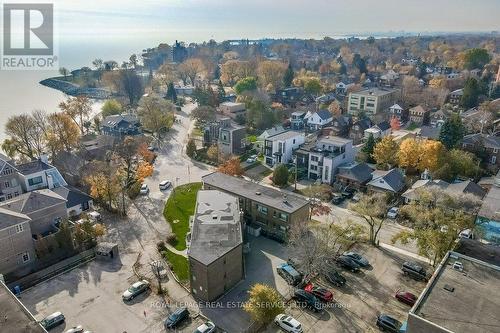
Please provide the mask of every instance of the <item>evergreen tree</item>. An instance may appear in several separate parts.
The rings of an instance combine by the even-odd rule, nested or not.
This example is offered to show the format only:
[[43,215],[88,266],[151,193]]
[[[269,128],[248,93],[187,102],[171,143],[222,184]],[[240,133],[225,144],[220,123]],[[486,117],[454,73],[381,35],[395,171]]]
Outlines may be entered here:
[[273,183],[278,186],[283,186],[287,185],[289,177],[289,172],[287,167],[283,164],[280,164],[275,167],[273,174]]
[[375,162],[372,156],[376,143],[374,138],[371,132],[365,144],[362,149],[362,151],[366,156],[366,161],[369,163],[373,163]]
[[189,140],[186,147],[186,154],[191,158],[195,156],[196,150],[196,145],[193,139],[189,139]]
[[174,103],[178,102],[177,101],[177,94],[175,90],[174,85],[171,81],[168,85],[167,89],[166,98],[170,100]]
[[215,80],[216,78],[216,80],[220,79],[221,73],[220,68],[218,64],[216,64],[213,74]]
[[294,72],[291,63],[289,63],[288,67],[284,75],[283,79],[284,87],[289,87],[292,85],[294,77]]
[[481,88],[479,82],[474,78],[468,78],[465,83],[463,90],[463,94],[460,101],[460,105],[466,108],[471,108],[475,106],[477,106],[478,100],[478,98],[481,92]]
[[446,148],[450,149],[454,148],[458,146],[462,140],[465,133],[465,129],[463,124],[459,115],[453,114],[450,118],[445,121],[440,130],[439,141],[441,141]]
[[225,101],[224,100],[226,96],[226,93],[223,85],[221,80],[219,80],[218,85],[218,94],[219,102]]

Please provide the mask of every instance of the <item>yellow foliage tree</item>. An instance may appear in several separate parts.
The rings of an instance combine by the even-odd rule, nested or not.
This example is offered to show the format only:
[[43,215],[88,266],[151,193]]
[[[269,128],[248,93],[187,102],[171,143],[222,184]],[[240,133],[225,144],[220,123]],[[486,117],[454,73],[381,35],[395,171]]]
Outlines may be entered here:
[[143,161],[139,163],[139,164],[136,171],[136,178],[138,182],[142,182],[145,178],[150,176],[153,174],[154,168],[152,165],[145,161]]
[[244,306],[244,310],[249,313],[253,320],[259,323],[265,324],[271,322],[275,317],[277,315],[283,312],[284,308],[284,303],[281,296],[278,291],[270,286],[263,284],[254,284],[249,291],[249,300]]
[[376,144],[372,156],[375,160],[378,165],[386,168],[393,166],[397,163],[398,144],[393,140],[392,136],[385,136],[380,142]]
[[427,169],[431,171],[437,170],[442,164],[443,157],[446,151],[445,148],[441,142],[432,140],[426,140],[421,143],[421,156],[418,168],[419,171],[423,171]]
[[399,166],[405,168],[411,172],[417,171],[421,172],[427,169],[431,171],[435,171],[441,166],[442,158],[445,152],[445,149],[441,142],[432,140],[418,140],[412,138],[402,141],[398,154]]
[[90,195],[94,198],[106,204],[109,210],[111,210],[118,197],[121,191],[120,183],[118,177],[113,173],[106,174],[102,172],[98,172],[89,176],[85,179],[86,183],[90,186]]
[[410,138],[404,140],[400,145],[399,150],[397,156],[399,162],[399,166],[411,170],[416,170],[419,164],[421,155],[421,145],[414,138]]

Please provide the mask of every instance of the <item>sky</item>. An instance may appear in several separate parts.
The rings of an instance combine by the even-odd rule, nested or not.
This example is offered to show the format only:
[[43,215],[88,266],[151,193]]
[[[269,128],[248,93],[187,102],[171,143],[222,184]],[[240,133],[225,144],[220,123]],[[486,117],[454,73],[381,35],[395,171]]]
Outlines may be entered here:
[[[364,34],[393,31],[420,32],[424,33],[438,31],[451,32],[500,30],[500,0],[286,0],[251,0],[247,1],[223,0],[133,0],[54,0],[58,30],[61,39],[71,38],[126,39],[140,37],[145,39],[171,42],[176,39],[198,42],[213,38],[218,41],[227,39],[277,37],[321,38],[327,35],[332,36],[347,34]],[[38,2],[51,2],[47,0]]]

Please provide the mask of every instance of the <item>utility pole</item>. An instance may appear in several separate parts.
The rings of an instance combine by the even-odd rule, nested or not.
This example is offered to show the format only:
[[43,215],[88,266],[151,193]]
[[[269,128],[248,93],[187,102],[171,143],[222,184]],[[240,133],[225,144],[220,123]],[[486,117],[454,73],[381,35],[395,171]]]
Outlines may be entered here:
[[294,155],[293,158],[295,165],[295,172],[294,179],[295,177],[294,184],[294,188],[296,192],[297,189],[297,159],[298,161],[297,156],[298,155]]

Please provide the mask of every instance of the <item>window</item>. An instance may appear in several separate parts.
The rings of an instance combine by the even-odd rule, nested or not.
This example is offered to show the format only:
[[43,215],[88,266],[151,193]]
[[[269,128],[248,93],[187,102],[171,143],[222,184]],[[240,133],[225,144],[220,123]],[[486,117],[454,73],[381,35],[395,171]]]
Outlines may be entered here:
[[30,261],[30,256],[28,252],[25,252],[20,255],[22,255],[22,259],[23,263],[25,263],[29,261]]
[[268,211],[268,208],[264,206],[257,204],[257,209],[260,213],[265,214],[267,215]]
[[9,192],[6,196],[7,199],[11,199],[12,198],[12,194],[10,193]]
[[24,229],[24,228],[23,224],[20,224],[16,225],[16,232],[19,233],[23,231]]
[[29,186],[32,186],[40,184],[44,181],[43,180],[42,176],[37,176],[39,177],[33,177],[35,178],[28,179],[28,182]]
[[311,156],[311,161],[317,162],[319,160],[318,156]]
[[4,184],[5,188],[9,188],[11,184],[10,183],[9,181],[5,181]]
[[288,221],[288,214],[284,213],[280,213],[279,215],[279,219],[286,222]]

